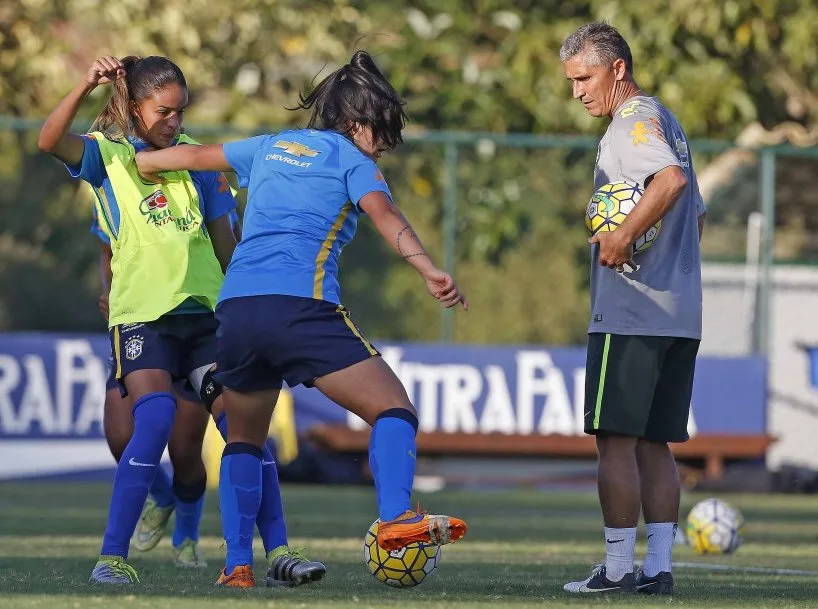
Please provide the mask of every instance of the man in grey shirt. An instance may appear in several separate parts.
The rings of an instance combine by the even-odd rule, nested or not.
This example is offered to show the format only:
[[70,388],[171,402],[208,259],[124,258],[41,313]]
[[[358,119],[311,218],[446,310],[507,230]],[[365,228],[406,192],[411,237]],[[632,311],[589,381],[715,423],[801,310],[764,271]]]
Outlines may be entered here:
[[[611,117],[611,122],[599,146],[594,183],[595,189],[613,181],[624,180],[637,184],[645,193],[621,225],[612,232],[600,232],[592,237],[591,312],[586,370],[585,431],[596,436],[599,455],[598,488],[605,526],[606,560],[584,580],[566,584],[565,591],[577,593],[630,592],[669,594],[674,590],[670,564],[679,513],[680,485],[675,463],[667,442],[685,442],[695,363],[701,334],[702,302],[699,242],[705,213],[685,135],[676,118],[654,98],[645,95],[633,79],[631,50],[616,29],[605,23],[586,24],[566,39],[560,51],[566,75],[573,85],[573,94],[593,117]],[[634,547],[640,508],[644,514],[649,545],[643,569],[635,576],[633,572]],[[651,248],[634,254],[634,242],[661,220],[662,226]]]

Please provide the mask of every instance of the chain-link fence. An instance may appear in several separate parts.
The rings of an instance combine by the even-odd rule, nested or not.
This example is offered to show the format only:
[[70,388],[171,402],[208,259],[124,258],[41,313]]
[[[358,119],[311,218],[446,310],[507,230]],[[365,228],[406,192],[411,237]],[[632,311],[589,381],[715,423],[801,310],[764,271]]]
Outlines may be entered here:
[[[591,189],[597,138],[431,132],[407,134],[405,144],[380,162],[397,201],[439,264],[455,271],[474,308],[468,313],[441,312],[409,266],[393,254],[365,220],[359,224],[359,235],[342,256],[341,278],[345,302],[367,334],[383,339],[496,343],[576,344],[583,341],[587,322],[588,254],[582,217]],[[718,264],[705,270],[705,326],[717,351],[738,354],[767,350],[772,263],[785,260],[818,258],[818,206],[812,186],[818,179],[818,149],[783,146],[755,150],[741,149],[724,142],[691,142],[694,162],[709,209],[703,247],[705,261]],[[37,151],[36,141],[41,122],[0,118],[0,204],[5,222],[0,233],[0,279],[5,287],[0,298],[0,327],[6,330],[50,330],[87,331],[103,327],[95,305],[98,294],[98,247],[88,231],[91,215],[91,196],[86,187],[71,180],[59,162]],[[189,126],[188,133],[203,142],[227,141],[251,134],[233,129]]]

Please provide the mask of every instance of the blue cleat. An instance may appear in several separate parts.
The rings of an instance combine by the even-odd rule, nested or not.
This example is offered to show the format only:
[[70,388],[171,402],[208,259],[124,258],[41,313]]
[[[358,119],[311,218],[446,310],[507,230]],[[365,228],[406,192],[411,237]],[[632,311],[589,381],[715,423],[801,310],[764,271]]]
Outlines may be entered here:
[[100,556],[98,561],[93,570],[89,581],[93,582],[109,584],[124,584],[139,583],[138,576],[134,568],[127,564],[123,558],[118,556]]

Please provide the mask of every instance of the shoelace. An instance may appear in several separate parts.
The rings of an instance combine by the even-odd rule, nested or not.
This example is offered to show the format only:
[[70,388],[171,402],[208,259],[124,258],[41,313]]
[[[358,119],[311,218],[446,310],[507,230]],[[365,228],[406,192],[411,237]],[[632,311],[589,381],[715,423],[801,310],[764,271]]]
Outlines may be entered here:
[[307,562],[310,560],[304,555],[305,548],[289,548],[286,556]]
[[114,575],[128,577],[130,581],[139,583],[139,578],[134,568],[124,562],[116,560],[112,560],[105,563]]
[[416,510],[407,510],[407,512],[412,512],[413,516],[403,517],[406,513],[406,512],[400,516],[396,519],[397,523],[405,520],[409,520],[417,516],[423,516],[427,515],[427,511],[422,509],[419,501]]

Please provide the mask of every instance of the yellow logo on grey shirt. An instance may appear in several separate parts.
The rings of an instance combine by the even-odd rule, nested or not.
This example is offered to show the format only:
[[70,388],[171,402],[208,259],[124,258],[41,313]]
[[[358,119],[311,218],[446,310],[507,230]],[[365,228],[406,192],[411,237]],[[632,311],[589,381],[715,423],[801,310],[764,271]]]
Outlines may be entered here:
[[623,118],[628,118],[634,115],[634,114],[640,105],[640,100],[633,100],[626,105],[620,112],[620,116]]

